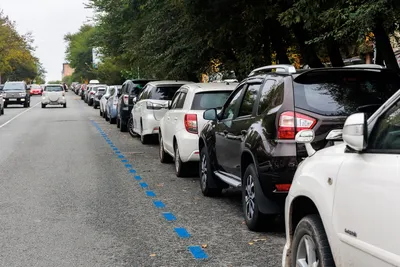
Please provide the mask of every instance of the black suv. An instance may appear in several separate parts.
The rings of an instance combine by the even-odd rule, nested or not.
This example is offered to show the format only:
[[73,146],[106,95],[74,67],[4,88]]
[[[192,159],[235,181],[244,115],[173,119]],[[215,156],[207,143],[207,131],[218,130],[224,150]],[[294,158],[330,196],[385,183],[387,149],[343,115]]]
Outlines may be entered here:
[[314,129],[316,136],[312,144],[315,149],[321,149],[331,144],[325,139],[331,130],[342,129],[346,117],[353,113],[363,111],[373,112],[400,88],[400,76],[395,72],[372,65],[352,66],[337,68],[298,70],[288,64],[263,67],[255,70],[236,88],[218,114],[216,108],[204,111],[204,119],[210,120],[204,127],[199,137],[200,163],[200,183],[202,192],[206,197],[220,194],[223,188],[230,186],[242,188],[242,198],[246,224],[250,230],[257,230],[267,215],[282,214],[285,198],[289,190],[297,166],[307,155],[304,145],[295,143],[295,134],[304,129]]
[[135,80],[128,80],[123,83],[122,88],[118,96],[117,117],[117,126],[121,132],[127,132],[127,124],[133,107],[138,97],[147,83],[153,81],[157,81],[150,79],[137,79]]
[[15,104],[22,105],[27,108],[28,107],[30,107],[30,92],[27,85],[24,81],[19,81],[21,82],[7,82],[5,83],[3,88],[2,89],[4,101],[4,107]]

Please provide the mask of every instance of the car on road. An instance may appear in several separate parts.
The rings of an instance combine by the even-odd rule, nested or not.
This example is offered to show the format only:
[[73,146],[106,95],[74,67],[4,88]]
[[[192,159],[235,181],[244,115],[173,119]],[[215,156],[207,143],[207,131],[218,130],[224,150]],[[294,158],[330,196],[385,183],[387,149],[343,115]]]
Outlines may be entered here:
[[129,128],[131,128],[131,132],[139,135],[142,143],[145,144],[150,142],[154,137],[158,137],[160,121],[168,109],[168,105],[179,88],[183,85],[193,83],[189,81],[156,81],[147,83],[134,106],[131,113],[131,118]]
[[206,196],[219,195],[224,188],[232,187],[241,188],[244,217],[249,229],[256,231],[268,222],[272,222],[276,216],[283,213],[286,196],[291,186],[293,177],[299,163],[304,158],[308,156],[304,145],[295,143],[295,134],[302,130],[311,129],[315,131],[316,137],[312,144],[316,150],[332,145],[332,140],[326,140],[327,135],[333,130],[342,128],[347,116],[365,109],[370,111],[383,103],[400,88],[400,75],[392,70],[369,66],[297,70],[292,65],[273,65],[253,70],[248,77],[240,83],[219,112],[215,108],[204,111],[204,119],[209,120],[201,132],[199,141],[200,159],[200,185],[202,193]]
[[66,101],[64,86],[60,84],[61,85],[53,84],[49,84],[51,85],[46,85],[44,89],[41,102],[41,107],[45,109],[47,105],[62,105],[64,109],[65,108],[67,107],[67,99]]
[[4,84],[0,84],[0,90],[1,92],[4,86]]
[[139,96],[143,90],[144,86],[149,82],[154,81],[153,79],[137,79],[135,80],[128,80],[123,83],[120,95],[118,96],[117,115],[117,126],[121,132],[126,132],[128,128],[127,124],[130,117],[131,112],[135,103],[136,103]]
[[103,113],[103,117],[111,124],[115,124],[117,119],[117,115],[118,111],[117,110],[118,104],[118,100],[121,94],[121,92],[122,86],[118,85],[111,88],[110,95],[110,96],[106,103],[105,108],[105,112]]
[[1,90],[0,91],[0,116],[3,115],[4,115],[4,100],[3,95],[6,95],[4,94],[6,93],[3,94]]
[[108,86],[106,85],[101,85],[94,87],[90,96],[89,103],[89,105],[92,104],[94,109],[98,109],[96,108],[100,106],[100,100],[102,97],[106,92]]
[[282,267],[299,266],[400,266],[400,251],[399,247],[400,231],[398,227],[400,220],[399,212],[393,206],[400,202],[399,188],[400,126],[400,91],[398,91],[368,119],[365,113],[357,113],[349,116],[344,124],[342,135],[344,143],[317,151],[311,145],[316,135],[313,129],[301,131],[296,136],[297,143],[306,144],[308,156],[298,167],[286,201],[285,209],[286,243],[284,249]]
[[227,99],[235,88],[237,84],[223,83],[198,83],[194,84],[187,84],[183,86],[176,92],[166,113],[160,121],[159,134],[160,152],[159,154],[161,163],[166,163],[174,159],[175,163],[175,169],[177,177],[183,177],[191,174],[192,170],[196,170],[199,162],[198,135],[206,122],[203,118],[203,112],[210,108],[222,108]]
[[30,95],[28,91],[28,87],[26,83],[23,81],[15,81],[13,82],[6,82],[4,85],[3,90],[4,106],[5,108],[9,105],[22,105],[26,108],[30,106]]
[[31,97],[33,95],[42,95],[42,87],[40,85],[34,84],[32,85],[31,85],[30,89],[30,93]]

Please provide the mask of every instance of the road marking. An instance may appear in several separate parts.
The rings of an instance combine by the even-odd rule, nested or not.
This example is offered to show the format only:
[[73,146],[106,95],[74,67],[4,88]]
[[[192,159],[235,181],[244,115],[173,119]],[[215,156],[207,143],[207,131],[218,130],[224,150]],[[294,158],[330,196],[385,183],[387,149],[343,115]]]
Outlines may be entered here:
[[150,197],[156,197],[156,194],[152,191],[146,191],[146,195]]
[[126,159],[121,160],[122,163],[127,163],[129,161]]
[[165,205],[162,201],[158,200],[154,200],[153,202],[156,207],[159,208],[165,208]]
[[200,246],[190,246],[188,247],[190,252],[191,252],[195,259],[207,259],[208,257],[208,256]]
[[130,169],[131,167],[132,169],[132,165],[130,164],[125,164],[125,167]]
[[171,213],[169,212],[163,212],[163,214],[164,218],[168,221],[176,221],[176,217]]
[[190,235],[186,229],[184,228],[176,228],[174,229],[177,234],[180,238],[189,238],[190,236]]
[[7,125],[14,120],[25,113],[32,109],[38,105],[42,103],[40,102],[38,102],[38,103],[34,105],[35,106],[29,108],[18,114],[6,122],[4,124],[0,125],[0,129],[5,126]]
[[136,175],[135,178],[135,180],[140,181],[142,180],[141,176]]
[[140,185],[142,188],[148,188],[148,184],[144,182],[141,182]]
[[135,174],[136,172],[136,170],[132,169],[130,169],[130,173],[131,173]]

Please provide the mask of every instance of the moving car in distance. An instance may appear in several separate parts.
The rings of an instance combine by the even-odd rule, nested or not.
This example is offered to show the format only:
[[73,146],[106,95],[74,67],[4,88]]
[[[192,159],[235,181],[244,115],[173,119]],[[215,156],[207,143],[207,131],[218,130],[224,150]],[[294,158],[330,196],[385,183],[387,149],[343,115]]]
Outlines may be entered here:
[[30,89],[30,93],[31,97],[33,95],[42,95],[42,87],[40,85],[34,84],[32,85],[31,85]]
[[201,130],[206,122],[203,118],[204,111],[210,108],[214,108],[221,109],[229,96],[235,88],[237,84],[221,83],[197,83],[195,84],[187,84],[183,86],[176,92],[168,109],[168,110],[160,121],[159,135],[160,147],[160,161],[163,163],[171,162],[174,158],[176,175],[182,177],[189,175],[192,170],[197,170],[197,166],[199,161],[198,134]]
[[46,108],[47,105],[62,105],[64,109],[65,108],[67,107],[67,101],[65,96],[65,92],[64,88],[62,84],[59,85],[55,84],[50,84],[52,85],[47,85],[45,86],[42,98],[41,104],[42,108]]
[[357,113],[348,117],[344,125],[342,135],[344,143],[317,151],[311,145],[316,136],[313,129],[301,131],[296,136],[297,143],[306,144],[308,156],[298,167],[286,201],[285,209],[286,243],[284,249],[282,267],[303,266],[347,266],[378,267],[400,266],[399,226],[400,222],[399,210],[392,207],[400,202],[399,188],[400,124],[400,90],[367,119],[366,113]]
[[3,93],[4,103],[4,107],[6,107],[9,105],[22,105],[26,108],[30,106],[30,95],[31,94],[27,93],[28,89],[27,84],[23,81],[16,81],[12,82],[7,82],[5,83],[2,91]]

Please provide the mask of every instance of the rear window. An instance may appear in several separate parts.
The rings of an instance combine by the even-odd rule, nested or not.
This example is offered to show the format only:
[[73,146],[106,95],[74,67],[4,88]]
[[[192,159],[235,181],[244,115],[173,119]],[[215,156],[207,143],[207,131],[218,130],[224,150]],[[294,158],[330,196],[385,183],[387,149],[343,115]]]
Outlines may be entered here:
[[216,92],[212,91],[214,92],[203,92],[195,94],[192,105],[191,109],[194,110],[205,110],[211,108],[221,108],[225,103],[227,99],[231,93],[231,91],[222,91]]
[[362,106],[374,104],[382,104],[396,92],[400,87],[400,77],[394,73],[390,72],[358,71],[345,71],[335,72],[331,71],[327,72],[311,72],[299,76],[294,81],[295,106],[302,109],[326,116],[347,116],[353,113],[356,113],[358,108]]
[[31,89],[40,89],[42,88],[38,85],[33,85],[32,84]]
[[149,99],[160,100],[172,100],[173,97],[176,92],[181,86],[180,84],[179,86],[177,86],[157,87],[153,88],[149,97]]
[[60,86],[47,86],[45,89],[45,91],[50,92],[56,92],[63,91],[63,88]]

